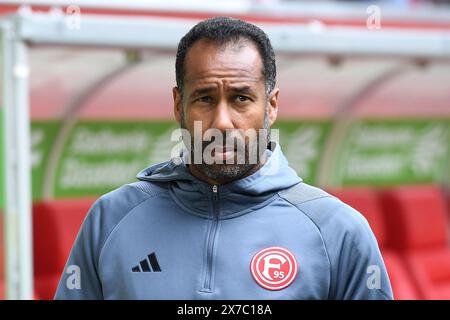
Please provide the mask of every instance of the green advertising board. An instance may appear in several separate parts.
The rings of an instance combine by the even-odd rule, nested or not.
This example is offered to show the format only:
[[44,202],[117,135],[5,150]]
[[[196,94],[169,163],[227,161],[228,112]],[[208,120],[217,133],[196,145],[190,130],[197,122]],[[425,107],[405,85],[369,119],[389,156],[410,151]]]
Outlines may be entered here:
[[171,153],[177,145],[181,145],[180,141],[171,141],[172,134],[177,125],[171,121],[149,122],[142,123],[132,122],[93,122],[89,121],[77,123],[66,142],[58,165],[54,187],[54,196],[58,198],[68,197],[94,196],[108,192],[122,185],[136,180],[135,176],[139,171],[152,164],[170,159]]
[[290,165],[306,183],[315,184],[317,180],[319,165],[322,156],[325,143],[331,128],[331,123],[328,121],[289,121],[283,120],[275,123],[272,129],[279,129],[279,139],[283,152],[288,160]]
[[[53,144],[58,132],[60,125],[58,122],[50,121],[34,121],[31,125],[31,156],[32,178],[32,190],[33,200],[42,199],[43,182],[49,155],[52,149]],[[3,145],[4,141],[3,136],[3,122],[2,111],[0,108],[0,180],[1,184],[0,201],[0,208],[4,208],[4,190],[5,186],[4,175],[4,150]]]
[[30,136],[31,154],[32,180],[32,192],[33,200],[41,199],[44,186],[45,175],[53,168],[48,168],[49,158],[62,123],[55,121],[33,121],[31,124],[31,138]]
[[[33,121],[31,125],[32,173],[33,199],[38,200],[43,198],[44,183],[50,183],[49,189],[54,192],[50,196],[57,198],[71,197],[98,196],[129,182],[135,181],[137,172],[150,165],[167,160],[179,151],[182,145],[177,135],[173,135],[178,126],[174,121],[118,122],[82,121],[74,126],[67,138],[60,154],[55,154],[55,141],[61,128],[61,123],[56,121]],[[449,162],[450,164],[450,119],[364,120],[350,126],[333,160],[329,180],[331,185],[375,185],[382,186],[415,183],[450,183]],[[295,121],[281,120],[276,123],[273,129],[278,129],[278,136],[282,149],[290,164],[307,183],[316,184],[325,146],[332,126],[330,121]],[[3,131],[0,130],[0,164],[3,168]],[[0,206],[4,206],[3,169],[0,175],[2,189],[0,196]],[[56,157],[57,166],[50,167],[50,157]],[[48,177],[54,177],[52,182]]]
[[367,120],[352,124],[348,131],[334,163],[332,179],[333,185],[357,185],[366,184],[382,186],[417,183],[449,183],[449,170],[450,119],[410,119],[406,120]]

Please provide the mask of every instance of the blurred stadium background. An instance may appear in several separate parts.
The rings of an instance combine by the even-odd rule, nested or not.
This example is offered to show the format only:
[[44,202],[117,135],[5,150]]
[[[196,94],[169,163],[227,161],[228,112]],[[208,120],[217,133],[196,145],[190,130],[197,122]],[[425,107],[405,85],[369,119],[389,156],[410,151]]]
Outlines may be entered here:
[[134,179],[136,173],[147,165],[168,159],[177,142],[170,139],[173,129],[171,89],[175,84],[174,57],[177,41],[195,23],[207,17],[225,14],[259,24],[269,35],[277,52],[278,85],[281,89],[281,103],[278,123],[281,145],[292,166],[306,182],[322,187],[356,208],[367,218],[376,235],[386,263],[396,299],[450,299],[450,248],[449,244],[450,194],[450,10],[449,1],[155,1],[0,1],[1,46],[0,161],[0,299],[51,299],[78,229],[88,209],[96,197]]

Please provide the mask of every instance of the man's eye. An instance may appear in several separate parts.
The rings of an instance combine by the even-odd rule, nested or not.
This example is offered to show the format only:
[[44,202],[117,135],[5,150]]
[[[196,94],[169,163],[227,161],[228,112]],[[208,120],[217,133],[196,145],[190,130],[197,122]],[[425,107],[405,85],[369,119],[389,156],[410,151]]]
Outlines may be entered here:
[[246,102],[250,100],[248,97],[240,95],[239,95],[235,98],[240,102]]
[[199,102],[210,103],[212,102],[212,98],[209,96],[205,96],[201,97],[197,99]]

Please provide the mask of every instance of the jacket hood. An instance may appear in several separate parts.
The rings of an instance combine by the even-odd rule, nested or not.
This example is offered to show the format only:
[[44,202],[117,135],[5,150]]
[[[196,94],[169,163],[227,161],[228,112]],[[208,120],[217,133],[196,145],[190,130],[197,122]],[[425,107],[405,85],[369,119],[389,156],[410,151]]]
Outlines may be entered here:
[[[290,187],[302,181],[295,171],[290,167],[278,143],[271,143],[275,146],[273,150],[267,149],[265,153],[267,160],[263,166],[247,177],[217,186],[220,203],[219,218],[228,218],[255,210],[268,203],[277,192]],[[185,209],[194,214],[206,217],[211,217],[212,199],[213,195],[212,191],[213,186],[197,178],[190,173],[187,164],[187,150],[183,149],[179,156],[167,161],[153,165],[141,171],[137,175],[138,180],[153,182],[168,182],[170,193],[174,200]]]

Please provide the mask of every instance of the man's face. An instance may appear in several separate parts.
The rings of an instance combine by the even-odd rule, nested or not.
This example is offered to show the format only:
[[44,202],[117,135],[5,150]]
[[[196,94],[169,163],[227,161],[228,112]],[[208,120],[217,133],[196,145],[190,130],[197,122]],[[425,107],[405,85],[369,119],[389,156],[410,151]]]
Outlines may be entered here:
[[[201,146],[201,155],[205,156],[205,151],[210,150],[209,154],[216,160],[212,163],[204,162],[204,156],[200,164],[193,161],[192,169],[213,183],[221,183],[237,179],[244,176],[250,172],[252,168],[259,165],[259,154],[266,149],[268,130],[276,119],[277,107],[278,89],[273,90],[268,96],[266,92],[265,81],[262,71],[262,60],[256,47],[249,41],[228,44],[221,46],[205,40],[200,40],[191,47],[186,55],[184,84],[183,95],[177,88],[173,89],[174,98],[175,116],[181,127],[187,129],[191,134],[190,149],[193,160],[196,147]],[[252,139],[244,133],[253,131],[259,134],[265,134],[265,139],[259,139],[258,161],[249,160],[249,151],[256,147],[257,139]],[[201,137],[194,135],[194,125],[196,121],[201,121]],[[212,131],[207,129],[213,129],[222,133],[223,139],[218,139],[208,134]],[[202,139],[201,144],[196,144],[194,139]],[[245,148],[242,161],[242,148],[237,148],[243,145]]]

